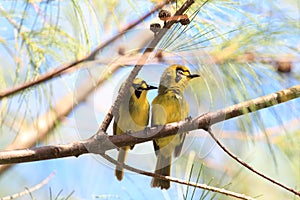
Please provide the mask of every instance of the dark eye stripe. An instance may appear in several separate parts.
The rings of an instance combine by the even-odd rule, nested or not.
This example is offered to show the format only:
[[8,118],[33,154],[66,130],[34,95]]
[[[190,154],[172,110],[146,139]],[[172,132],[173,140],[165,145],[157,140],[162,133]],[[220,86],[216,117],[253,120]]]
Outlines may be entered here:
[[184,68],[178,67],[177,66],[176,71],[180,70],[184,72],[189,72],[189,70],[185,69],[186,70],[182,69]]

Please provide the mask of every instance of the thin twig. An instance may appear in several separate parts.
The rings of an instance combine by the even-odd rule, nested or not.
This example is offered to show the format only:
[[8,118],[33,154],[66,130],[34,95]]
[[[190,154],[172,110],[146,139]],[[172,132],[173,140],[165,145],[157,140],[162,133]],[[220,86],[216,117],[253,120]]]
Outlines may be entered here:
[[[234,105],[214,112],[210,112],[189,120],[171,123],[161,126],[151,128],[147,131],[140,131],[128,134],[109,136],[105,134],[97,134],[87,140],[72,143],[64,145],[57,145],[40,147],[31,149],[27,149],[7,151],[0,152],[0,165],[5,164],[27,162],[73,156],[78,156],[87,153],[94,153],[103,154],[105,151],[119,147],[132,145],[172,135],[197,129],[206,129],[212,125],[226,120],[272,106],[300,97],[300,85],[298,85],[290,88],[245,102]],[[282,187],[283,184],[280,183],[271,179],[265,179],[272,182],[283,188],[284,188],[298,196],[300,196],[300,192],[286,186]]]
[[142,170],[138,169],[117,161],[109,156],[105,154],[102,154],[102,158],[103,157],[110,162],[116,165],[122,166],[124,168],[130,171],[140,174],[152,177],[158,178],[164,180],[168,180],[177,183],[185,185],[199,188],[210,191],[215,192],[222,194],[240,199],[247,200],[255,200],[254,198],[247,196],[246,195],[230,191],[223,188],[219,188],[203,184],[187,181],[181,179],[175,178],[169,176],[165,176],[158,174]]
[[[89,85],[85,84],[78,88],[75,93],[77,94],[76,99],[74,99],[74,95],[67,95],[63,98],[57,104],[52,110],[41,116],[31,125],[26,126],[25,130],[21,130],[14,141],[10,145],[5,148],[7,150],[19,148],[29,148],[33,146],[36,142],[41,140],[55,127],[57,120],[61,119],[69,113],[77,104],[85,99],[95,88],[101,84],[112,74],[122,66],[118,64],[113,64],[107,69],[105,74],[103,74],[96,85],[91,84]],[[109,40],[102,44],[95,50],[94,49],[95,54],[103,48],[110,44],[127,31],[129,30],[156,11],[161,8],[165,4],[159,4],[153,9],[141,18],[135,22],[131,24],[125,28],[118,34]],[[58,69],[50,72],[44,75],[45,78],[58,75],[67,71],[71,69],[72,66],[65,66]],[[1,173],[8,169],[12,165],[0,165],[0,173]],[[40,129],[39,124],[45,125]],[[43,78],[38,78],[43,82]],[[28,87],[32,86],[29,83]],[[78,66],[77,64],[72,67]],[[22,90],[21,86],[19,90]],[[0,98],[1,100],[1,93]]]
[[[115,101],[106,115],[102,123],[98,132],[99,133],[105,133],[113,117],[113,113],[117,110],[118,110],[120,104],[125,94],[129,89],[130,85],[141,69],[146,62],[150,54],[149,53],[155,50],[155,48],[162,38],[166,33],[172,26],[172,25],[177,22],[173,20],[167,22],[161,30],[155,36],[151,43],[148,45],[141,57],[137,62],[137,63],[126,80],[119,92],[117,97]],[[182,6],[179,10],[177,10],[173,17],[175,17],[183,14],[194,2],[194,0],[187,0]]]
[[55,174],[55,172],[53,172],[41,182],[33,187],[29,188],[28,188],[22,192],[7,196],[0,198],[0,200],[9,200],[19,198],[26,195],[31,193],[39,189],[48,183]]
[[131,29],[153,14],[155,12],[163,7],[167,2],[168,1],[164,1],[164,2],[159,4],[143,16],[134,22],[130,24],[123,29],[116,35],[102,44],[101,44],[94,50],[91,53],[84,57],[71,63],[65,64],[54,69],[40,76],[33,80],[14,87],[0,92],[0,99],[7,97],[25,89],[44,82],[49,80],[59,75],[63,72],[82,63],[87,61],[91,61],[95,59],[95,57],[99,52],[101,50],[113,42],[121,36],[127,31]]
[[213,134],[210,127],[205,130],[209,133],[209,134],[223,151],[229,155],[229,156],[242,165],[254,173],[263,178],[285,189],[299,196],[300,196],[300,192],[297,191],[292,188],[289,187],[271,178],[255,169],[242,160],[228,149],[226,146],[222,144],[220,140]]
[[[32,126],[28,126],[25,130],[20,133],[14,141],[14,142],[5,149],[8,150],[19,148],[28,148],[32,147],[35,143],[36,139],[41,140],[46,136],[46,134],[52,130],[56,123],[55,123],[57,119],[61,119],[69,113],[77,103],[82,101],[94,90],[95,86],[93,85],[86,85],[79,88],[77,93],[77,98],[74,102],[74,95],[68,95],[60,101],[54,109],[42,116],[34,122]],[[105,75],[103,74],[101,79],[98,81],[97,85],[101,84],[110,75],[120,67],[120,65],[116,64],[112,65]],[[104,44],[99,46],[94,52],[99,51],[122,34],[122,32]],[[0,168],[0,173],[8,169],[11,165],[2,165]],[[141,18],[141,19],[127,27],[127,29],[131,28],[135,25],[142,19],[146,18],[146,14],[145,16]],[[156,9],[162,7],[161,3],[160,5],[156,6]],[[149,15],[156,10],[154,9],[147,14]],[[39,124],[45,125],[40,129]],[[145,53],[146,56],[150,53]],[[27,132],[27,135],[22,134]]]

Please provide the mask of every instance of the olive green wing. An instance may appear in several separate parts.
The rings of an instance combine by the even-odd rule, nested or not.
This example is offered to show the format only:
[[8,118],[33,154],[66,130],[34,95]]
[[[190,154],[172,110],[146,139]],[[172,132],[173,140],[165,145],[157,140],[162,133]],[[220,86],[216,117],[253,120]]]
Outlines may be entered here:
[[[151,126],[163,125],[165,122],[165,116],[164,109],[163,109],[160,107],[161,103],[161,98],[162,98],[159,94],[157,97],[156,96],[152,102],[152,109],[151,122]],[[156,156],[158,155],[160,149],[156,141],[157,140],[153,140],[153,144]]]
[[[180,135],[180,142],[175,148],[174,152],[174,156],[177,157],[180,155],[183,145],[185,138],[187,133],[183,133],[181,134]],[[189,107],[186,101],[183,99],[182,105],[183,107],[183,112],[182,114],[183,118],[182,120],[186,119],[188,116],[189,111]]]
[[181,140],[180,144],[178,144],[175,148],[174,152],[174,156],[177,157],[180,155],[183,145],[186,135],[186,133],[182,133],[180,136],[180,142]]

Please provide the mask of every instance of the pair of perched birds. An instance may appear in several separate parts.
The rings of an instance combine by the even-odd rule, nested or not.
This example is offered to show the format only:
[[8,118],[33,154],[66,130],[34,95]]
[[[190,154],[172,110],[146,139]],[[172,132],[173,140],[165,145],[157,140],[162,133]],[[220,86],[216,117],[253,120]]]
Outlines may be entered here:
[[[189,69],[187,67],[179,65],[172,65],[164,71],[161,77],[157,95],[152,102],[152,111],[151,126],[161,125],[186,119],[188,117],[189,107],[183,96],[184,90],[191,79],[200,76],[197,74],[191,74]],[[157,89],[157,87],[148,85],[145,81],[137,77],[130,88],[130,92],[124,99],[120,106],[119,111],[115,115],[113,130],[114,135],[124,134],[129,131],[139,131],[144,129],[147,127],[149,119],[149,109],[150,107],[146,96],[148,91],[152,89]],[[153,142],[155,151],[157,158],[155,173],[166,176],[170,176],[171,161],[173,152],[176,157],[180,154],[185,136],[185,134],[179,134],[175,135],[169,136],[163,138],[155,139]],[[162,189],[168,189],[171,182],[153,177],[151,184],[152,187],[159,187]],[[128,151],[134,147],[127,146],[119,149],[118,162],[124,163]],[[115,174],[118,180],[122,180],[124,173],[122,166],[117,166],[116,169]]]

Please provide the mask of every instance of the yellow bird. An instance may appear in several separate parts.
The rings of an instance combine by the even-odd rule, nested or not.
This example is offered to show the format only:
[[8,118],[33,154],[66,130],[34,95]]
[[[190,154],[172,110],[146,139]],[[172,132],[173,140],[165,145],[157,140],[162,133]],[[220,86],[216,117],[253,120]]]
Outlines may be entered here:
[[[149,103],[147,99],[147,91],[153,89],[157,89],[157,87],[148,85],[145,81],[139,78],[135,78],[130,88],[130,92],[125,96],[120,105],[119,111],[114,115],[113,134],[118,135],[127,133],[131,131],[139,131],[144,129],[148,125],[149,117]],[[126,146],[119,149],[118,162],[124,163],[129,149],[132,149],[133,147]],[[122,167],[116,166],[115,174],[118,180],[122,180],[124,175],[124,171]]]
[[[161,125],[186,119],[188,116],[189,111],[189,107],[183,95],[184,91],[190,80],[200,75],[196,74],[191,74],[189,69],[187,67],[179,65],[172,65],[164,71],[161,77],[158,92],[158,94],[155,98],[152,103],[152,114],[151,125]],[[185,133],[184,133],[153,140],[153,142],[155,151],[157,158],[155,173],[166,176],[169,176],[171,167],[172,154],[174,151],[174,156],[176,157],[180,154],[185,137]],[[154,177],[152,180],[151,185],[153,187],[159,187],[162,189],[167,189],[171,186],[169,181],[159,179]]]

